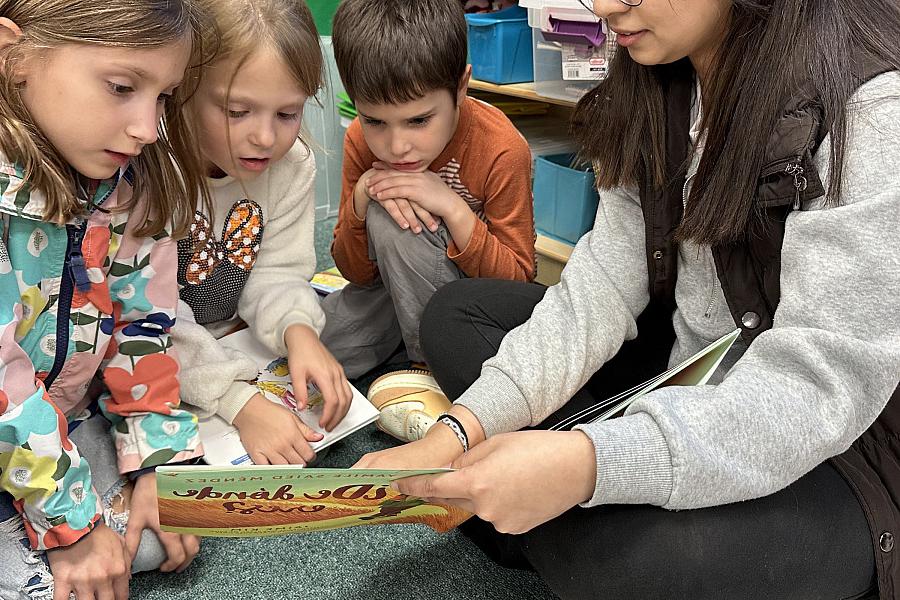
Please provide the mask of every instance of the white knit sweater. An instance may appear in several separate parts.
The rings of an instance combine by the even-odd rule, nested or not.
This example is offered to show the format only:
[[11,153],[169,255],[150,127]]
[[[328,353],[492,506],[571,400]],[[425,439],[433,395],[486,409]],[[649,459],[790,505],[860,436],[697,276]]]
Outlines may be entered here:
[[230,423],[258,389],[246,382],[257,375],[257,367],[250,359],[222,346],[217,339],[226,332],[240,319],[246,322],[256,338],[275,356],[287,356],[284,334],[289,325],[305,324],[319,333],[324,325],[324,317],[315,292],[308,283],[317,268],[314,244],[314,182],[316,169],[314,156],[298,141],[283,159],[274,164],[258,178],[244,185],[247,192],[235,178],[210,179],[214,214],[209,216],[213,231],[219,236],[223,222],[234,203],[248,196],[261,207],[264,228],[257,258],[239,298],[237,315],[230,319],[201,326],[195,322],[191,308],[184,302],[180,302],[173,337],[181,362],[181,392],[183,401],[200,409],[201,414],[216,413]]

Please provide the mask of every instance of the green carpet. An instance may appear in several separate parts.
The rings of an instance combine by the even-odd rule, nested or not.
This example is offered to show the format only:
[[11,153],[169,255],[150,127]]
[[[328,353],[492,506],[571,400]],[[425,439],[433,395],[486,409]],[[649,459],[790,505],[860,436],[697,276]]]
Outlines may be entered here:
[[[556,597],[534,573],[498,567],[458,531],[438,535],[426,526],[402,524],[368,526],[268,538],[240,539],[208,538],[203,540],[200,555],[184,574],[143,573],[134,576],[131,585],[131,598],[142,600],[239,600],[253,598],[288,598],[295,600],[403,600],[415,598],[438,600],[459,600],[479,597],[491,600],[541,600]],[[393,439],[370,426],[332,447],[322,461],[322,467],[349,467],[363,454],[393,445]],[[316,223],[316,247],[320,271],[334,265],[328,253],[334,219]],[[402,365],[382,368],[355,382],[363,394],[375,376]]]
[[333,230],[336,223],[336,217],[331,217],[324,220],[316,222],[315,231],[315,244],[317,260],[317,271],[322,271],[334,266],[334,261],[330,254],[330,245],[333,238]]

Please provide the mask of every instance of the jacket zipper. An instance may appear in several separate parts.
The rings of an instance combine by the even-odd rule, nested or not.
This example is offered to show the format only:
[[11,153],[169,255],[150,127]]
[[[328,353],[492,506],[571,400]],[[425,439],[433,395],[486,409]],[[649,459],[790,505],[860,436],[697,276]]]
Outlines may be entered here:
[[704,318],[711,319],[711,313],[715,303],[714,286],[710,289],[710,298],[708,303],[707,308],[704,314]]
[[780,160],[765,166],[760,175],[761,179],[780,173],[787,174],[793,178],[793,185],[795,189],[795,197],[792,206],[794,210],[799,210],[801,206],[801,194],[807,189],[808,181],[805,175],[805,170],[803,166],[801,156],[787,160]]
[[[711,318],[711,313],[715,303],[715,286],[714,284],[710,287],[709,298],[706,310],[704,314],[704,318]],[[696,175],[695,173],[687,177],[683,189],[683,202],[686,207],[688,188],[690,183]]]
[[44,386],[48,391],[60,372],[66,360],[69,341],[69,324],[72,301],[75,287],[82,291],[89,289],[90,285],[81,250],[81,246],[87,227],[87,220],[75,225],[66,225],[67,237],[67,248],[61,276],[60,291],[57,301],[57,325],[55,354],[53,366],[44,380]]
[[804,174],[805,172],[799,159],[792,162],[788,163],[784,170],[785,173],[793,177],[793,184],[795,188],[796,195],[793,205],[793,210],[799,210],[801,205],[801,193],[807,189],[808,182]]

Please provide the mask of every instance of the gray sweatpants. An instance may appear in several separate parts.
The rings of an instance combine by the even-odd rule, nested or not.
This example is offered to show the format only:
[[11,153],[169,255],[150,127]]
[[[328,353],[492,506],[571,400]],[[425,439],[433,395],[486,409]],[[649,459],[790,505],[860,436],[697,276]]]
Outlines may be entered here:
[[448,283],[466,277],[446,253],[452,236],[443,224],[434,233],[424,229],[418,234],[400,228],[380,204],[371,201],[367,211],[366,222],[369,245],[369,258],[377,263],[380,278],[367,287],[350,284],[326,297],[322,304],[327,322],[319,338],[342,365],[348,378],[356,378],[389,359],[403,341],[411,361],[420,361],[424,359],[419,342],[419,324],[425,306],[437,289]]
[[[26,535],[21,517],[11,505],[11,496],[4,494],[0,499],[0,554],[0,600],[50,600],[53,596],[52,576],[47,563],[45,553],[32,551]],[[94,487],[100,495],[106,524],[123,535],[127,524],[127,512],[114,515],[109,507],[120,493],[127,480],[118,474],[115,450],[110,430],[110,423],[101,415],[97,414],[79,425],[72,433],[70,437],[90,465]],[[132,572],[155,570],[166,560],[166,553],[154,532],[144,529],[137,555],[132,563]]]

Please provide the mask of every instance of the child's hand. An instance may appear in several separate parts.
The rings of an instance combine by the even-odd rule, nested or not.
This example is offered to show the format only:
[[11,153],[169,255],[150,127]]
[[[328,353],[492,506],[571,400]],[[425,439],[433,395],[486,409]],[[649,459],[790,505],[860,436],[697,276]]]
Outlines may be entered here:
[[[366,220],[368,206],[371,201],[379,202],[393,216],[400,227],[406,229],[413,225],[420,228],[415,213],[407,201],[399,199],[379,200],[369,194],[368,188],[370,179],[378,173],[390,168],[386,163],[376,162],[370,169],[361,175],[354,186],[353,203],[354,212],[360,220]],[[423,209],[420,209],[423,217],[434,218]],[[402,205],[403,213],[398,210]],[[409,219],[403,218],[404,213]]]
[[370,197],[383,205],[388,212],[397,220],[388,205],[391,201],[396,203],[402,218],[406,220],[417,234],[420,230],[415,219],[410,219],[410,211],[433,232],[438,228],[438,219],[447,220],[452,215],[458,214],[462,209],[471,212],[460,196],[451,190],[437,174],[428,170],[421,172],[407,172],[392,170],[382,163],[374,163],[379,170],[367,179],[367,191]]
[[233,423],[238,430],[241,441],[253,462],[258,465],[275,464],[305,464],[313,460],[315,454],[308,442],[321,440],[323,436],[310,428],[288,409],[270,401],[260,394],[256,394],[250,400],[237,414]]
[[357,181],[354,187],[353,202],[354,211],[357,217],[361,220],[365,220],[367,213],[368,204],[373,199],[368,195],[367,188],[369,178],[379,171],[373,167],[364,173]]
[[370,181],[377,175],[387,173],[401,173],[392,169],[386,163],[375,162],[372,168],[363,175],[357,184],[358,198],[364,197],[367,203],[370,200],[378,202],[394,220],[401,229],[410,229],[415,233],[420,233],[423,224],[434,232],[438,225],[438,218],[420,206],[403,198],[379,198],[369,192]]
[[157,499],[156,474],[152,472],[141,476],[135,481],[129,507],[130,512],[125,537],[125,542],[132,561],[137,553],[143,529],[151,529],[158,537],[167,554],[167,560],[159,567],[161,572],[175,571],[181,573],[188,567],[200,550],[200,539],[196,536],[165,532],[160,529]]
[[298,408],[303,409],[307,404],[307,381],[312,380],[322,393],[324,406],[319,426],[330,432],[344,417],[349,410],[352,394],[342,367],[320,341],[315,331],[304,325],[292,325],[285,331],[285,340],[288,350],[288,362],[294,393]]
[[114,598],[118,600],[128,599],[130,572],[130,559],[122,537],[110,529],[101,520],[92,531],[71,545],[48,550],[47,556],[54,583],[53,600],[69,600],[71,592],[78,598]]

